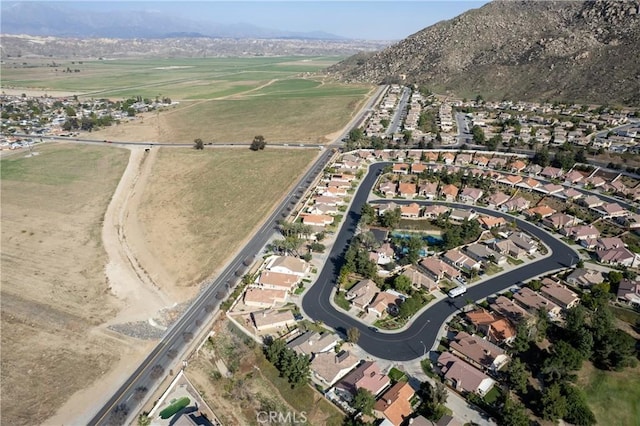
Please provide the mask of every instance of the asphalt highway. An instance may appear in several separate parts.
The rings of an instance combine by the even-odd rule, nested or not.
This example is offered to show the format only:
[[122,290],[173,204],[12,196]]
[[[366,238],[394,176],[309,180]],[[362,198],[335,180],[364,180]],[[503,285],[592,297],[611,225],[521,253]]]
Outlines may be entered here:
[[[445,299],[434,304],[411,323],[407,329],[398,333],[386,333],[381,330],[377,332],[346,314],[339,311],[330,303],[331,291],[335,287],[338,273],[343,262],[343,256],[356,229],[362,205],[366,202],[369,192],[385,165],[391,163],[377,163],[370,166],[370,170],[355,195],[342,227],[339,232],[328,259],[316,282],[306,293],[302,302],[302,307],[305,314],[313,319],[322,321],[325,325],[334,329],[344,336],[350,327],[357,327],[360,331],[359,346],[371,355],[384,359],[398,361],[406,361],[421,357],[433,346],[440,328],[449,316],[464,307],[467,299],[479,300],[546,272],[575,265],[579,259],[577,254],[569,247],[539,227],[506,214],[488,209],[453,203],[447,204],[454,206],[503,217],[510,221],[516,220],[519,227],[543,241],[553,251],[551,256],[525,265],[519,268],[469,288],[464,295],[455,299]],[[425,205],[434,203],[426,201],[390,200],[398,204],[415,202]]]
[[219,291],[226,297],[228,293],[237,283],[248,268],[248,258],[252,264],[255,256],[264,246],[272,236],[276,229],[277,222],[288,215],[317,175],[323,170],[333,153],[331,149],[326,149],[299,181],[297,187],[291,191],[275,210],[250,241],[214,281],[206,285],[206,289],[201,294],[192,304],[181,318],[173,324],[161,341],[148,356],[145,360],[91,420],[89,425],[97,425],[108,424],[110,414],[113,409],[121,404],[135,404],[132,399],[135,393],[136,388],[143,387],[153,390],[160,380],[151,373],[156,364],[168,369],[176,361],[167,354],[171,349],[181,351],[188,343],[184,337],[184,333],[191,333],[197,335],[200,327],[208,321],[221,302]]

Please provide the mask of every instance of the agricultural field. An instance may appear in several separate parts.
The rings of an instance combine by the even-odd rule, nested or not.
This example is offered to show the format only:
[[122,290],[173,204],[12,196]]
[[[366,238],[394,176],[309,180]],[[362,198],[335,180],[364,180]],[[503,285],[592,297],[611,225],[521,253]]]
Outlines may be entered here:
[[39,155],[26,158],[24,152],[0,160],[0,176],[2,199],[2,231],[0,256],[2,275],[1,295],[2,305],[2,335],[1,392],[12,397],[2,399],[2,424],[27,425],[39,423],[50,416],[75,392],[96,381],[117,362],[123,351],[121,342],[93,332],[94,328],[113,317],[121,306],[109,293],[104,270],[107,259],[100,237],[105,210],[126,166],[129,155],[128,150],[54,144],[36,147]]
[[306,149],[276,149],[268,147],[263,151],[254,152],[247,148],[227,149],[207,149],[200,151],[189,149],[161,148],[151,170],[147,185],[142,194],[138,214],[144,244],[150,250],[152,259],[160,259],[165,274],[154,274],[156,268],[140,259],[142,266],[154,276],[157,284],[163,289],[176,288],[181,295],[194,295],[197,289],[194,285],[216,272],[252,233],[302,172],[318,154],[318,150]]
[[[115,100],[136,96],[145,98],[168,97],[180,103],[158,113],[148,113],[136,120],[107,128],[87,135],[98,140],[149,141],[168,143],[190,143],[196,138],[215,143],[251,141],[258,134],[273,142],[324,143],[334,139],[374,90],[371,85],[346,85],[330,81],[317,72],[342,59],[338,57],[280,57],[276,58],[239,58],[132,60],[55,61],[56,67],[51,66],[52,60],[37,63],[25,68],[3,67],[3,87],[45,90],[74,93],[83,98],[109,98]],[[80,72],[61,72],[69,68]]]

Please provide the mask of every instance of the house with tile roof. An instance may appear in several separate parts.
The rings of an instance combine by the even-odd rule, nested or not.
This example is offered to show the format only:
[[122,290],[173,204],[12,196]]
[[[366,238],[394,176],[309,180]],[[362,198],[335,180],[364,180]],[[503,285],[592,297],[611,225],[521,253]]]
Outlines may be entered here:
[[530,208],[524,211],[524,214],[529,217],[534,217],[538,216],[541,218],[545,218],[550,216],[557,211],[546,205],[540,205],[535,207]]
[[460,192],[459,197],[460,201],[467,203],[476,203],[482,197],[483,193],[481,189],[466,187]]
[[441,196],[445,198],[445,200],[450,202],[455,201],[459,191],[457,187],[454,185],[450,184],[448,185],[444,185],[440,190]]
[[481,396],[486,395],[497,383],[484,373],[450,352],[444,352],[438,357],[437,364],[444,375],[445,382],[458,392],[464,395],[471,393],[475,393]]
[[430,276],[437,281],[444,278],[455,279],[461,275],[460,271],[439,259],[435,257],[426,257],[419,262],[419,267]]
[[437,290],[439,289],[437,282],[432,278],[419,271],[415,266],[411,265],[403,271],[402,274],[403,275],[410,279],[413,287],[419,289],[421,288],[430,292]]
[[397,383],[387,390],[376,402],[373,409],[374,413],[377,417],[387,419],[393,426],[400,426],[409,418],[413,411],[410,400],[415,394],[415,392],[408,382],[401,382]]
[[286,290],[267,289],[255,287],[248,287],[245,291],[243,301],[246,306],[264,309],[274,308],[277,304],[281,304],[285,303],[288,294]]
[[500,206],[505,203],[509,200],[510,196],[505,194],[505,193],[499,191],[493,194],[486,198],[486,204],[487,202],[489,208],[493,208],[494,209]]
[[570,309],[578,305],[580,301],[579,296],[565,286],[557,282],[546,282],[541,289],[540,292],[543,296],[555,303],[564,309]]
[[494,372],[496,372],[503,368],[510,360],[505,351],[496,345],[475,335],[470,335],[465,332],[458,332],[450,342],[449,346],[452,353],[478,368]]
[[396,195],[396,191],[397,185],[395,182],[390,181],[382,183],[379,187],[379,191],[386,197],[392,197]]
[[355,284],[346,294],[345,297],[351,304],[355,308],[363,311],[367,308],[379,289],[374,281],[370,279],[364,279]]
[[400,206],[401,213],[401,217],[408,218],[419,218],[420,216],[421,210],[421,206],[416,203],[412,203],[407,205],[404,204]]
[[510,299],[506,297],[501,295],[496,298],[490,305],[491,310],[511,320],[512,322],[517,323],[523,320],[527,321],[531,319],[532,315],[519,305]]
[[289,310],[282,311],[278,311],[270,309],[257,311],[250,314],[257,331],[261,332],[266,330],[281,329],[285,329],[294,326],[296,323],[293,313]]
[[466,313],[466,318],[475,328],[479,332],[486,336],[487,340],[495,344],[509,344],[516,338],[516,328],[505,318],[490,312],[482,308],[480,308]]
[[272,256],[267,259],[265,269],[274,272],[296,275],[301,278],[305,276],[309,271],[310,267],[308,263],[302,259],[291,256]]
[[323,352],[316,354],[311,362],[311,370],[315,378],[323,384],[327,386],[331,386],[337,381],[351,371],[360,361],[358,357],[348,351],[342,351],[337,354],[333,351],[327,352]]
[[332,351],[337,345],[340,339],[335,334],[327,332],[319,333],[315,331],[307,331],[289,342],[287,346],[301,355],[308,355],[311,359],[315,354],[319,353]]
[[428,182],[418,186],[418,195],[423,196],[430,200],[435,199],[438,195],[438,182]]
[[335,386],[336,393],[346,400],[351,401],[358,389],[364,389],[369,391],[375,397],[391,384],[390,379],[387,375],[382,373],[376,361],[365,361],[354,370],[338,382]]
[[522,287],[519,291],[514,294],[514,300],[531,313],[533,314],[537,313],[540,309],[544,309],[551,317],[557,317],[560,315],[561,309],[558,305],[527,287]]

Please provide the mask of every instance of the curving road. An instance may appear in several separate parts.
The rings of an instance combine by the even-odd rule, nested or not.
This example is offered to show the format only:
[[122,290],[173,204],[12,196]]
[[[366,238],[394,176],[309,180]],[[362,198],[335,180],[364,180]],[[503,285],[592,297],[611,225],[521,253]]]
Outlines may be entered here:
[[[520,227],[543,241],[553,252],[552,256],[525,265],[519,268],[469,288],[463,298],[441,300],[434,304],[421,315],[404,331],[396,333],[373,332],[366,325],[339,311],[330,303],[331,291],[335,286],[338,273],[343,261],[343,254],[355,231],[359,220],[361,207],[367,200],[370,191],[382,169],[389,163],[378,163],[370,166],[370,170],[356,193],[343,225],[338,234],[329,257],[316,282],[306,293],[302,302],[303,312],[314,320],[319,320],[345,335],[348,328],[355,327],[361,331],[358,345],[371,355],[387,360],[404,361],[422,357],[428,348],[432,348],[440,328],[449,316],[466,305],[465,299],[478,300],[506,289],[520,282],[548,271],[565,268],[578,262],[578,255],[569,247],[540,228],[510,215],[484,208],[453,203],[448,204],[497,216],[501,216],[511,221],[515,219]],[[409,200],[392,200],[398,204],[415,202],[426,205],[433,202]]]

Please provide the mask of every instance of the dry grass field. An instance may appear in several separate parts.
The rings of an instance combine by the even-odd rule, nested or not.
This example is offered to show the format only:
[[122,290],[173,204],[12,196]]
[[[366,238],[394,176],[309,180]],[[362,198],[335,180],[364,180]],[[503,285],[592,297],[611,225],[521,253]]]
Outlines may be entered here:
[[39,423],[50,416],[74,392],[97,380],[117,361],[119,350],[117,343],[88,331],[115,315],[119,307],[117,301],[109,295],[104,273],[106,255],[101,244],[100,233],[104,212],[128,160],[129,152],[125,150],[84,146],[46,145],[37,147],[38,155],[27,159],[22,154],[3,159],[1,163],[2,222],[1,257],[2,281],[1,291],[2,333],[2,424],[29,425]]
[[[175,286],[185,295],[192,296],[197,288],[189,288],[215,272],[242,245],[244,240],[252,234],[252,230],[264,219],[287,189],[318,154],[318,150],[286,149],[276,149],[268,147],[263,151],[255,152],[246,149],[207,149],[203,151],[188,149],[163,148],[159,152],[150,174],[138,212],[143,238],[153,257],[160,260],[168,275],[156,277],[156,283],[164,290]],[[141,265],[152,272],[153,266]]]

